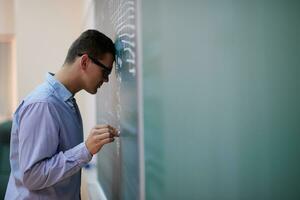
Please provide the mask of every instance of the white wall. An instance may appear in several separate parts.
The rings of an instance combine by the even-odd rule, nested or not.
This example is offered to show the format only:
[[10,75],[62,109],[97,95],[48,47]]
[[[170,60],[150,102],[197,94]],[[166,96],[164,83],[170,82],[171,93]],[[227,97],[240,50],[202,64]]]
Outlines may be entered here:
[[15,0],[15,24],[16,46],[16,52],[18,84],[17,83],[19,101],[38,85],[44,81],[46,72],[56,72],[62,65],[68,49],[72,42],[78,37],[82,30],[83,4],[83,0],[78,0],[74,1],[70,0],[51,0],[46,1],[34,0]]
[[7,119],[11,117],[12,112],[15,106],[15,101],[16,91],[14,85],[12,81],[15,80],[14,73],[13,75],[14,69],[13,63],[14,49],[14,1],[12,0],[0,0],[0,122]]
[[14,5],[14,1],[12,0],[0,0],[0,35],[7,34],[13,34],[14,32],[14,11],[13,13]]

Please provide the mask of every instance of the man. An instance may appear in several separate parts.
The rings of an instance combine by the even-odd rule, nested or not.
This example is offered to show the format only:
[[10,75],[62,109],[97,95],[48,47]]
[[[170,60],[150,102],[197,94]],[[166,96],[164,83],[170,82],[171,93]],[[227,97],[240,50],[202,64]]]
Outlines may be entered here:
[[10,158],[11,172],[7,189],[5,199],[9,200],[20,199],[58,199],[71,200],[80,199],[81,168],[106,144],[114,141],[114,137],[118,136],[116,129],[108,125],[96,125],[90,132],[87,140],[83,143],[83,127],[80,113],[75,100],[74,95],[82,89],[94,95],[104,82],[108,82],[114,59],[115,50],[113,42],[108,37],[96,30],[87,30],[81,34],[79,38],[72,44],[69,50],[63,66],[55,75],[50,73],[48,74],[45,82],[37,88],[22,101],[14,114],[11,136]]

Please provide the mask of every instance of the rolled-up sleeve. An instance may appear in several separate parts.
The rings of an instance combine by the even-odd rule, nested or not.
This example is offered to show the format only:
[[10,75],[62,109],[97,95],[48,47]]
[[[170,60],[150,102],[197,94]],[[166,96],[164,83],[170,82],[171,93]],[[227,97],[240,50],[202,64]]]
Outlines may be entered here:
[[81,167],[91,160],[92,156],[87,149],[84,142],[64,152],[58,152],[60,126],[59,125],[59,118],[55,109],[54,105],[48,102],[38,102],[26,106],[20,117],[19,124],[19,156],[20,170],[22,174],[22,180],[24,185],[31,190],[39,190],[53,185],[74,174],[79,171]]

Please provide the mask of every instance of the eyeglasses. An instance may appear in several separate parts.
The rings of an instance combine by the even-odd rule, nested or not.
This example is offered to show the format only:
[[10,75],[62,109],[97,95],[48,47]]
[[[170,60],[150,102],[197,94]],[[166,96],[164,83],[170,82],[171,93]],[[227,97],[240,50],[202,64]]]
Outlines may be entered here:
[[[99,61],[93,57],[87,54],[88,57],[90,57],[88,58],[92,60],[92,62],[104,70],[104,77],[105,77],[107,78],[110,74],[112,70],[113,69],[111,69]],[[82,56],[84,54],[78,54],[78,56]]]

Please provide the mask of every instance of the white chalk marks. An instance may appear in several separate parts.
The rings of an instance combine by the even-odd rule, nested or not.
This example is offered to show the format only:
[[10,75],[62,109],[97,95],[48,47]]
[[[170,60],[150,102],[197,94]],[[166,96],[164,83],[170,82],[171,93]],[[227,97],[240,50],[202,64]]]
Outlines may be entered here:
[[[126,72],[130,74],[134,77],[136,76],[136,23],[135,19],[136,17],[135,8],[135,2],[132,0],[127,1],[125,0],[121,0],[117,7],[112,14],[110,18],[116,34],[116,42],[117,56],[116,63],[117,67],[122,74],[122,71],[126,70]],[[123,78],[119,77],[118,79],[120,80]],[[121,69],[125,67],[127,69]]]

